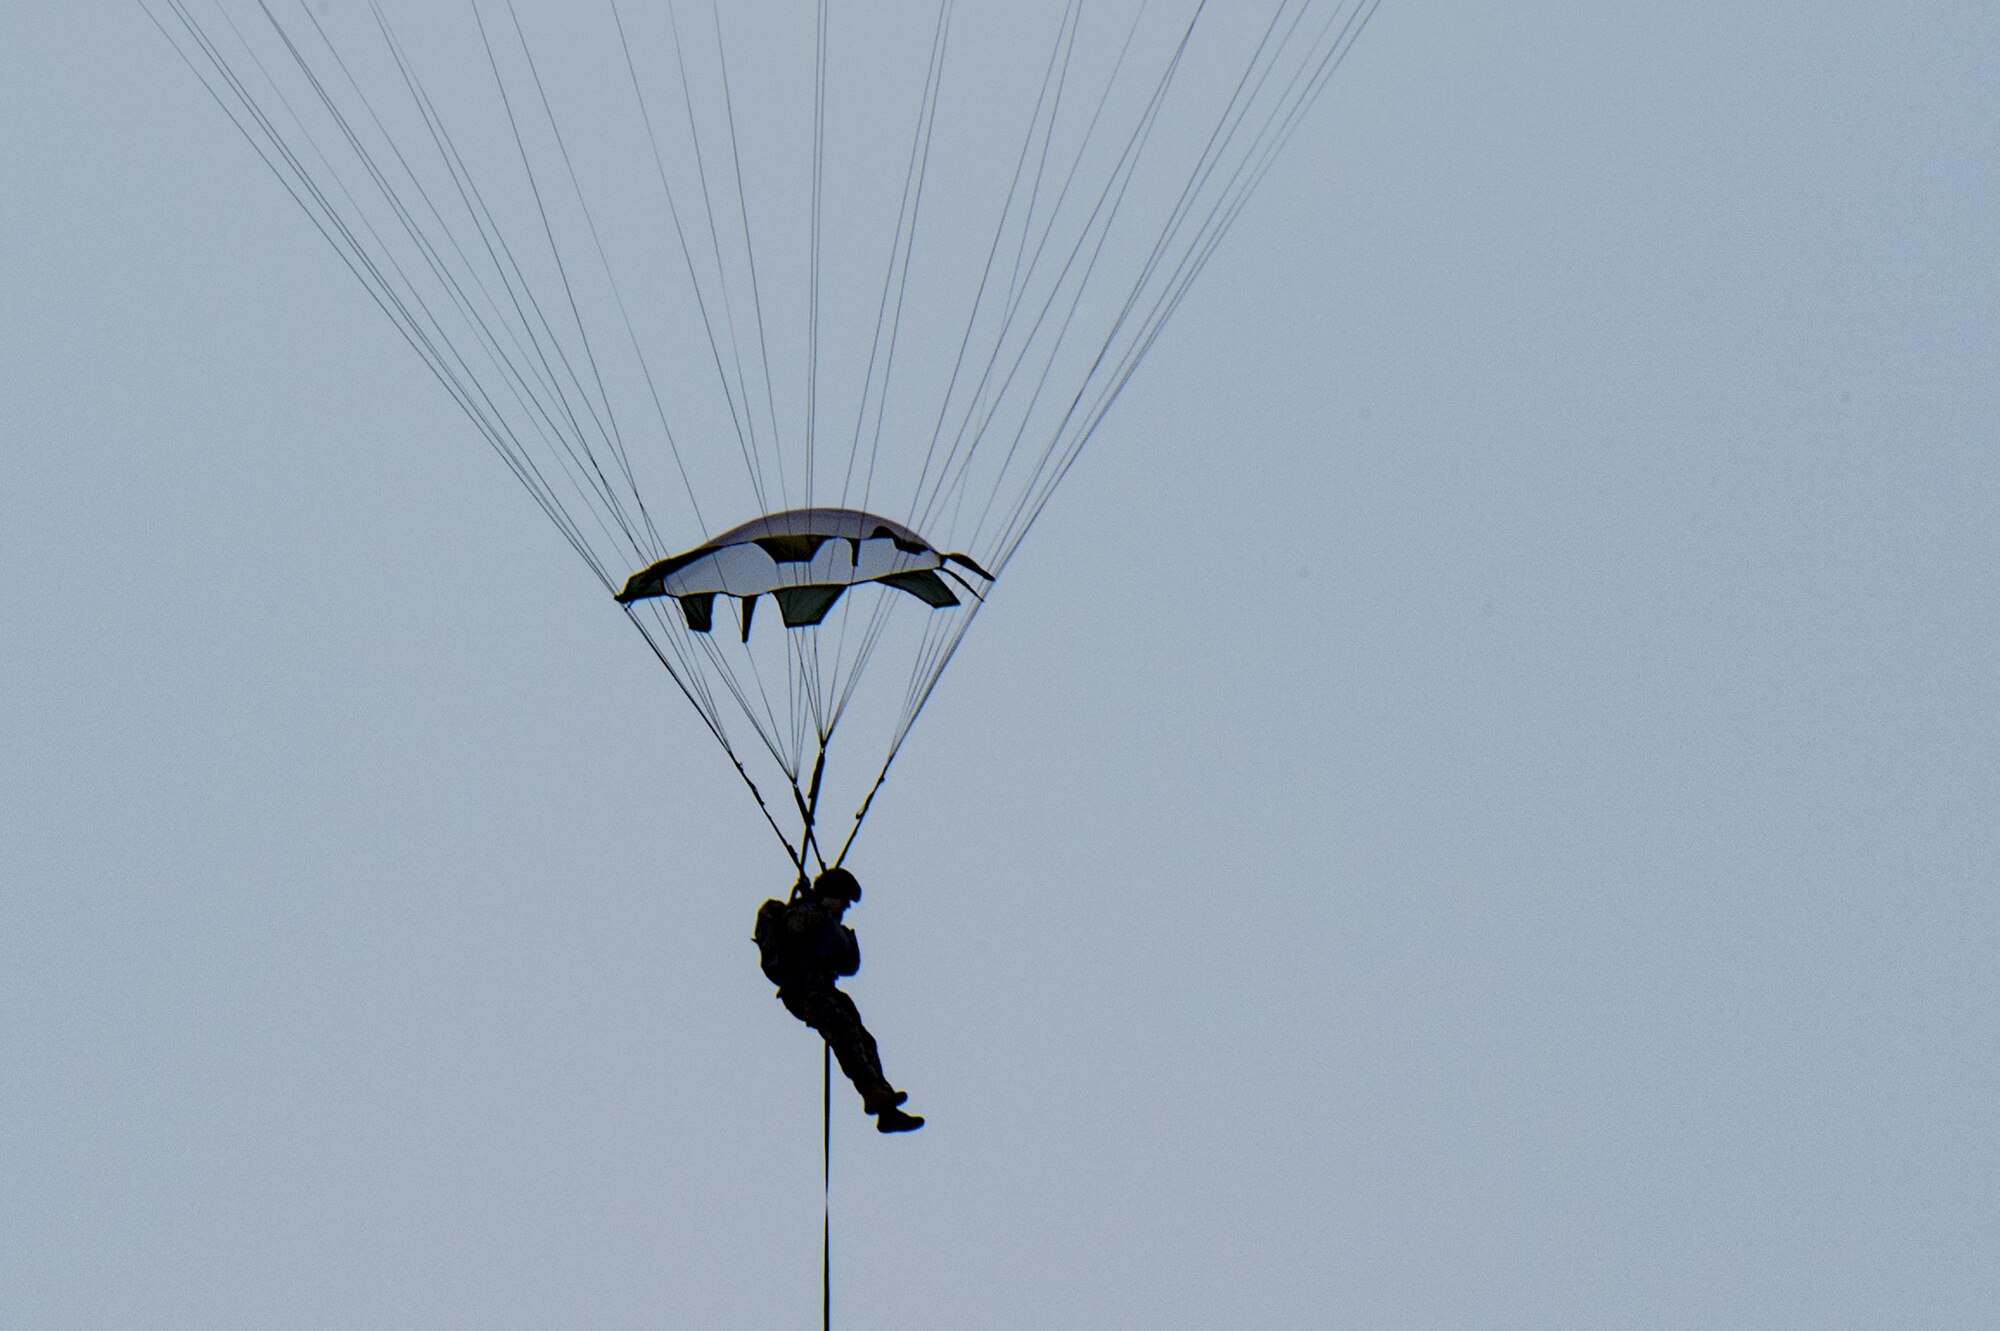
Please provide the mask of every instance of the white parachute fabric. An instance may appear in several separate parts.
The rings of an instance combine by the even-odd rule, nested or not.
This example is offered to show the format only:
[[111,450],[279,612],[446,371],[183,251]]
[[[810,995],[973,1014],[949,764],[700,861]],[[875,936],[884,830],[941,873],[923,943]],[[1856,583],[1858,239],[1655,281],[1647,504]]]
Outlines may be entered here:
[[[765,812],[802,862],[824,797],[860,814],[1008,561],[1380,0],[893,0],[868,6],[792,0],[441,0],[396,4],[286,0],[141,0],[252,145],[580,557],[624,608],[754,791],[783,779],[796,807]],[[736,631],[714,632],[703,595],[739,598]],[[769,537],[819,537],[805,558]],[[752,622],[757,597],[769,594],[782,613]]]
[[[769,515],[738,526],[691,550],[660,561],[633,575],[616,598],[623,604],[657,594],[676,597],[722,593],[747,599],[787,588],[850,586],[863,581],[887,580],[940,569],[945,559],[910,529],[890,519],[858,510],[814,508]],[[934,604],[956,605],[956,597],[945,596]]]

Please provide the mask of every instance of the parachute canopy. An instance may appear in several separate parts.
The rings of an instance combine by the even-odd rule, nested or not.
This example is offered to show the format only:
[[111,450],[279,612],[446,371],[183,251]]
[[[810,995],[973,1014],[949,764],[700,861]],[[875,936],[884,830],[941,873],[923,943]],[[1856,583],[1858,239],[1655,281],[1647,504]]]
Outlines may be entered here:
[[948,559],[990,582],[992,577],[966,555],[940,553],[906,525],[862,510],[824,507],[788,510],[745,522],[689,550],[658,561],[632,575],[615,599],[625,604],[652,597],[671,596],[678,600],[689,630],[708,633],[712,626],[712,602],[717,593],[742,598],[742,636],[747,642],[756,597],[772,594],[787,629],[817,626],[848,587],[870,581],[903,591],[936,609],[962,604],[940,573]]

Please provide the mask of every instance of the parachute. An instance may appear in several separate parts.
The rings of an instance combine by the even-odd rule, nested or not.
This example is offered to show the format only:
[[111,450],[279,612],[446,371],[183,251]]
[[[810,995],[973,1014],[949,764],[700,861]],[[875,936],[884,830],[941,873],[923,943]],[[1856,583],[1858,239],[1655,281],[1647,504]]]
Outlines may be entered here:
[[1380,0],[891,0],[862,7],[837,0],[456,0],[386,6],[378,0],[140,0],[240,132],[638,631],[739,775],[799,871],[843,859],[920,713],[1021,543],[1373,13]]
[[769,593],[778,601],[786,628],[818,626],[845,588],[872,581],[904,591],[936,609],[957,606],[961,602],[940,576],[953,561],[990,583],[993,577],[963,553],[939,554],[912,530],[890,519],[855,510],[819,508],[789,511],[752,520],[685,552],[666,558],[632,575],[615,599],[623,605],[652,596],[671,596],[680,603],[690,632],[710,632],[713,597],[724,593],[741,599],[743,640],[747,643],[756,598]]

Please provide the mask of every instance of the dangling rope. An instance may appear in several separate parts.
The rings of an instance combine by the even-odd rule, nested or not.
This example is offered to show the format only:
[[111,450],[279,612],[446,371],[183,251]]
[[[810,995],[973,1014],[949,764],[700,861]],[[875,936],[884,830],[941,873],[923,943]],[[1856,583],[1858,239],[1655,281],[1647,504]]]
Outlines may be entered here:
[[822,1331],[830,1331],[830,1141],[831,1055],[830,1043],[823,1043],[823,1232],[822,1255]]

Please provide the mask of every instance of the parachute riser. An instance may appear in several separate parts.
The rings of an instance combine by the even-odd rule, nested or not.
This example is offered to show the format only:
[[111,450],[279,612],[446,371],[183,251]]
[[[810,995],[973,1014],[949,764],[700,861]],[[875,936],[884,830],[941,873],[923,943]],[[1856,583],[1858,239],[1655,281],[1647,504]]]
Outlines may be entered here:
[[893,751],[884,764],[855,816],[855,820],[830,868],[841,866],[872,806],[873,800],[885,782],[896,755]]
[[815,857],[824,868],[829,866],[816,841],[816,816],[826,759],[826,740],[830,735],[822,738],[807,790],[802,792],[796,782],[792,782],[792,791],[802,819],[803,829],[801,842],[797,853],[791,856],[803,875],[808,853]]

